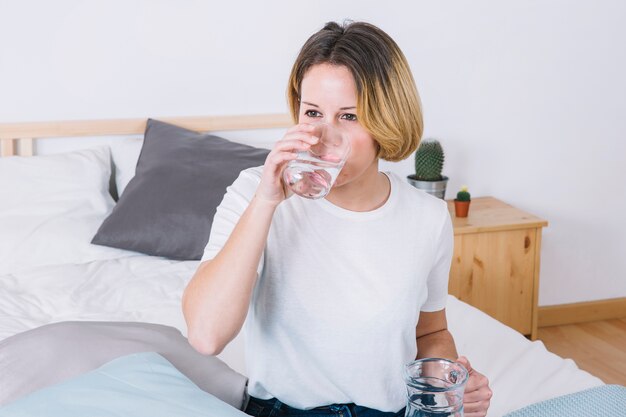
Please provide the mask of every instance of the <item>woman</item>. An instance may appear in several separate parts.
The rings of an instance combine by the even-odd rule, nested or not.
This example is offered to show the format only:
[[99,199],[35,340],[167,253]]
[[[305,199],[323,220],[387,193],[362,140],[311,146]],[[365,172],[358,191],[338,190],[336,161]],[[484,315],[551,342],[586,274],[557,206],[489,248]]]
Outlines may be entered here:
[[[408,64],[395,42],[380,29],[367,23],[328,24],[305,43],[293,67],[288,88],[288,99],[295,124],[270,152],[263,167],[245,170],[228,190],[217,212],[203,260],[184,294],[183,305],[190,343],[202,353],[216,355],[239,333],[245,321],[249,403],[245,412],[259,416],[315,415],[320,416],[403,416],[407,396],[401,373],[404,365],[417,357],[443,357],[457,360],[454,342],[447,328],[445,309],[449,271],[453,247],[452,227],[446,203],[408,185],[400,176],[378,172],[378,159],[398,161],[408,157],[418,146],[423,130],[420,102]],[[334,124],[349,134],[351,153],[328,196],[315,201],[291,195],[280,176],[287,163],[317,142],[310,124],[319,121]],[[466,417],[485,416],[491,395],[486,377],[472,370],[464,399]],[[467,368],[472,369],[465,358],[460,358]]]

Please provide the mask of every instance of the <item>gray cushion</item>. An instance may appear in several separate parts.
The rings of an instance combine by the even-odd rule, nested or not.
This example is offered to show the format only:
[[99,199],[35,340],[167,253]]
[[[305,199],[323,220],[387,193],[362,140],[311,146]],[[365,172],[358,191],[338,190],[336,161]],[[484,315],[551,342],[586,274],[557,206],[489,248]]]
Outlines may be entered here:
[[116,358],[137,352],[156,352],[163,356],[183,374],[203,390],[239,409],[243,408],[247,378],[233,370],[217,358],[202,355],[193,349],[179,331],[173,327],[146,323],[124,322],[62,322],[43,326],[12,336],[0,342],[0,406],[8,403],[34,391],[69,379],[95,369]]
[[182,260],[199,260],[207,243],[214,214],[225,193],[227,186],[231,185],[242,170],[263,164],[270,150],[235,143],[213,135],[201,134],[156,120],[148,119],[144,140],[135,175],[126,188],[112,212],[102,224],[91,243]]

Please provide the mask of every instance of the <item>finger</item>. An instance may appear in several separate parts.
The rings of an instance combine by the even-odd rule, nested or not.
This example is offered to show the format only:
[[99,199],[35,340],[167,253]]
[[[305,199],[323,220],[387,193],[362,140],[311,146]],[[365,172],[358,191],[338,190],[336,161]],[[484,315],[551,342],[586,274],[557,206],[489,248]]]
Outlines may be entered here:
[[285,132],[285,136],[290,135],[301,133],[307,134],[311,134],[314,130],[312,126],[311,125],[303,124],[298,124],[291,127]]
[[477,390],[481,387],[480,383],[475,375],[470,375],[465,386],[465,392],[466,394]]
[[287,131],[283,137],[283,138],[297,136],[318,136],[320,132],[320,129],[310,125],[302,124],[304,125],[297,125]]
[[478,402],[470,403],[464,403],[464,415],[467,416],[472,414],[470,413],[484,413],[481,415],[485,415],[489,407],[490,403],[488,400]]
[[305,152],[309,149],[309,145],[303,145],[294,148],[295,144],[294,146],[290,146],[285,149],[275,149],[270,152],[267,157],[265,164],[272,163],[277,163],[281,160],[284,160],[284,158],[291,157],[295,158],[303,152]]
[[291,132],[288,132],[276,143],[291,139],[297,138],[301,136],[310,136],[313,134],[310,132],[295,131]]
[[282,183],[283,191],[285,195],[285,198],[288,198],[294,194],[294,193],[291,188],[287,186],[287,184],[283,181]]
[[274,173],[277,173],[288,161],[294,160],[298,157],[297,153],[291,152],[278,152],[274,153],[270,153],[267,158],[265,162],[265,167],[271,170],[273,169]]
[[309,123],[299,123],[289,128],[286,132],[286,133],[290,133],[299,131],[304,132],[311,132],[315,130],[316,128],[313,124]]
[[310,143],[317,143],[319,140],[319,133],[315,132],[303,131],[296,131],[294,132],[286,133],[281,140],[276,143],[278,143],[290,140],[299,140],[304,141]]
[[465,403],[470,403],[477,402],[485,400],[490,400],[492,396],[492,392],[490,388],[485,386],[481,388],[472,392],[466,392],[463,398]]
[[484,417],[487,415],[486,411],[482,412],[478,412],[470,413],[465,412],[464,415],[464,417]]
[[465,356],[460,356],[457,360],[457,362],[461,363],[466,369],[469,372],[467,373],[471,373],[473,370],[469,361]]
[[291,139],[287,140],[284,140],[276,143],[272,151],[274,152],[287,151],[302,151],[307,150],[311,147],[311,143],[303,140],[295,139]]
[[468,379],[465,389],[465,393],[470,393],[480,389],[484,387],[489,387],[489,382],[487,377],[479,373],[474,371]]

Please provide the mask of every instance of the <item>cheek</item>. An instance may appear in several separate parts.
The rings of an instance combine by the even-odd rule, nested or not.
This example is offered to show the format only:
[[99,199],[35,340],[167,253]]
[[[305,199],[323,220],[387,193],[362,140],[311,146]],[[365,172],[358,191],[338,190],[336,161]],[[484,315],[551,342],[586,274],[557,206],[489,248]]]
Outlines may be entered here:
[[362,137],[354,138],[351,143],[351,151],[347,161],[339,176],[346,178],[358,176],[370,166],[377,158],[377,153],[378,151],[376,142],[367,135]]
[[351,152],[348,159],[347,164],[354,165],[371,164],[376,157],[378,151],[376,142],[368,135],[365,135],[360,137],[354,138],[351,144]]

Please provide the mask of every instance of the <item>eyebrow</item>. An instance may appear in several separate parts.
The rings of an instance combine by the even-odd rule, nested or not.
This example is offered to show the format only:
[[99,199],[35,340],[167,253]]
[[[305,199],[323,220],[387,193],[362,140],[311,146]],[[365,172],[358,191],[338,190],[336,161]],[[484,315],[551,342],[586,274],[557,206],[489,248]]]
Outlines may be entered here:
[[[309,102],[303,101],[301,102],[304,104],[306,104],[314,107],[319,108],[319,106],[315,104]],[[348,107],[341,107],[340,110],[345,110],[356,109],[356,107],[354,106],[350,106]]]

